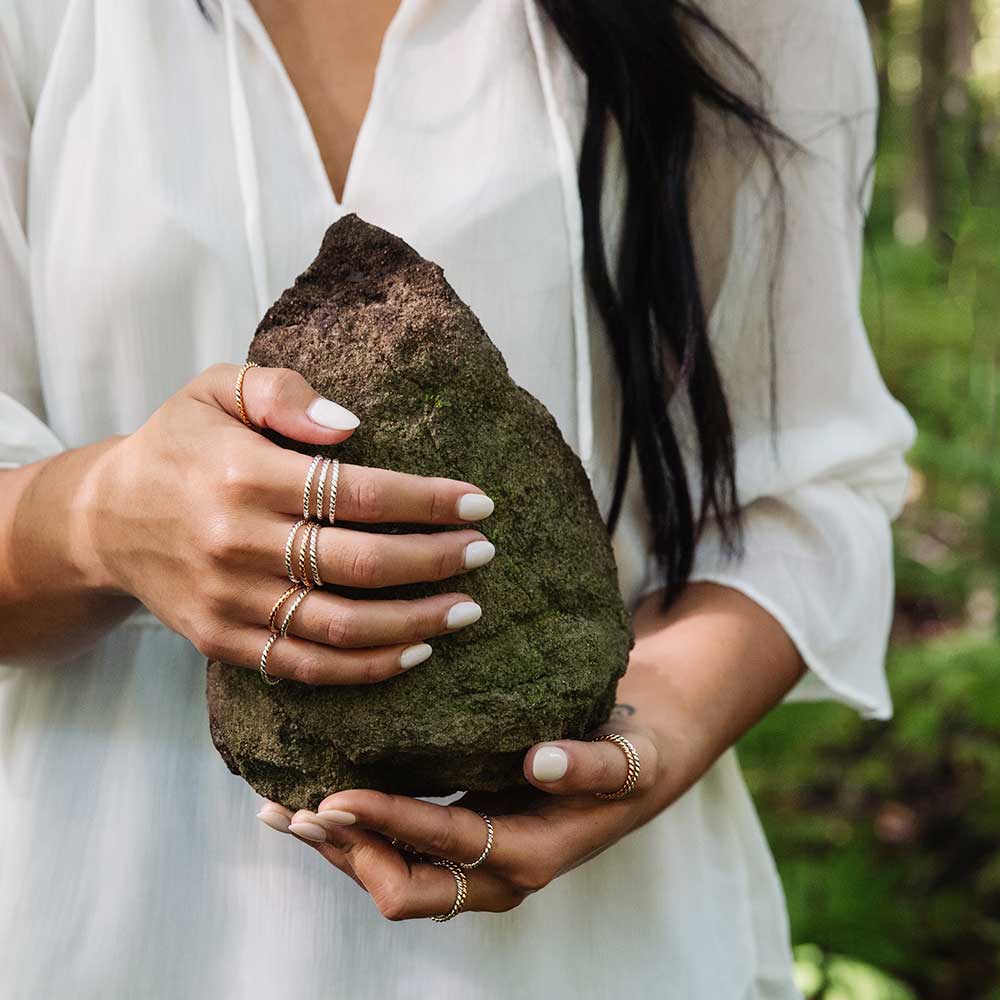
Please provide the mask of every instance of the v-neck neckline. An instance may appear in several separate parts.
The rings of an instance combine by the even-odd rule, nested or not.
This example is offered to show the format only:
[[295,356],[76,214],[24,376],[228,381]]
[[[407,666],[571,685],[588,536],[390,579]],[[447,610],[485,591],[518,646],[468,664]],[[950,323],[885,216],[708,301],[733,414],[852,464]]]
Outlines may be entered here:
[[409,7],[417,0],[401,0],[385,29],[376,63],[371,93],[351,153],[340,198],[338,199],[325,166],[319,144],[301,98],[273,41],[251,0],[232,0],[247,29],[281,80],[318,188],[322,191],[332,216],[342,214],[350,210],[352,192],[358,183],[355,178],[362,171],[364,162],[369,153],[378,105],[386,85],[387,67],[391,65],[391,56],[397,44],[403,21],[409,17]]

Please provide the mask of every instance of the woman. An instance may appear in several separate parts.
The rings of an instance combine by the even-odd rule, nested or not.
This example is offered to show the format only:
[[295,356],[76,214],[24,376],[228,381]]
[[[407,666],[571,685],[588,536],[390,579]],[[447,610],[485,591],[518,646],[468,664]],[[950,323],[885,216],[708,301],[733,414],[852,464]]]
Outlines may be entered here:
[[[861,235],[877,97],[862,15],[854,5],[811,0],[720,1],[699,11],[663,0],[631,4],[521,0],[239,0],[112,3],[107,0],[11,0],[0,11],[0,293],[4,302],[0,375],[0,732],[2,736],[1,935],[5,997],[547,997],[634,995],[701,1000],[796,997],[778,879],[731,749],[738,736],[782,698],[836,698],[875,718],[891,711],[882,665],[892,593],[889,521],[902,504],[912,424],[879,379],[858,313]],[[530,748],[523,766],[540,800],[516,816],[492,809],[493,844],[485,863],[461,874],[408,857],[401,844],[468,865],[485,850],[487,825],[473,809],[350,790],[330,796],[316,813],[290,814],[231,777],[209,741],[203,698],[205,654],[257,670],[269,608],[287,584],[280,559],[310,459],[273,446],[241,421],[234,388],[253,328],[265,308],[313,256],[326,225],[348,210],[399,234],[443,268],[505,354],[514,378],[546,403],[583,461],[613,533],[621,586],[639,635],[610,725],[638,754],[638,775],[621,742],[564,741]],[[377,585],[454,576],[454,592],[415,602],[352,602],[314,591],[270,651],[269,673],[318,684],[374,682],[433,666],[434,637],[491,614],[462,590],[462,573],[490,556],[488,509],[478,485],[343,466],[337,516],[464,527],[391,539],[337,527],[322,529],[317,556],[326,581]],[[358,423],[349,399],[322,400],[294,373],[250,368],[241,386],[246,419],[316,447],[344,440]],[[443,928],[424,918],[449,913],[465,880],[464,913]]]

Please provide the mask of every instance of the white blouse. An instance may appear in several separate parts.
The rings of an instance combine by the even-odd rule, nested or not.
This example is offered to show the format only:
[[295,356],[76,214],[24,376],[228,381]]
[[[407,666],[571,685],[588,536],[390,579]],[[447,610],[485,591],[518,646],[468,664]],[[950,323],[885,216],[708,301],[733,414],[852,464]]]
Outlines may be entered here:
[[[303,109],[249,0],[216,0],[210,26],[190,0],[4,0],[0,15],[0,465],[11,467],[136,428],[171,394],[213,361],[241,361],[261,312],[311,259],[328,224],[348,210],[397,233],[442,267],[503,352],[514,378],[546,404],[585,464],[602,510],[609,510],[620,400],[609,350],[585,286],[575,165],[585,104],[584,80],[533,0],[404,0],[388,30],[343,197],[335,201]],[[467,914],[443,928],[426,920],[393,925],[316,853],[259,825],[255,793],[226,770],[207,733],[203,658],[143,608],[75,661],[25,669],[0,666],[0,993],[5,997],[437,998],[658,996],[672,1000],[794,998],[781,887],[732,750],[694,788],[647,826],[505,915]],[[754,164],[715,221],[732,235],[710,327],[735,421],[739,488],[747,519],[746,555],[727,563],[711,526],[698,548],[694,577],[739,588],[777,617],[810,667],[791,698],[836,697],[873,718],[891,713],[882,665],[892,598],[890,521],[902,503],[913,424],[881,383],[859,314],[861,195],[873,146],[876,93],[864,24],[857,5],[820,0],[713,0],[709,10],[755,60],[768,81],[772,116],[808,149],[784,165],[788,229],[774,305],[779,436],[770,435],[766,276],[775,241],[764,219],[765,174]],[[630,608],[658,583],[635,463],[615,543],[621,589]],[[607,207],[612,242],[618,201]],[[688,415],[673,404],[682,433]]]

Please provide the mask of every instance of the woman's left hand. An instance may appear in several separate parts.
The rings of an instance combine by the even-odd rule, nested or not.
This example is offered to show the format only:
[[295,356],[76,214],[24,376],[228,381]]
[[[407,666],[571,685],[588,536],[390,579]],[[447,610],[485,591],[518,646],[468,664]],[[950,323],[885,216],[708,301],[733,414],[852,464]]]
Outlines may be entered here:
[[258,817],[272,828],[298,836],[366,890],[387,920],[422,918],[448,913],[456,899],[456,879],[450,872],[393,845],[393,840],[423,855],[470,864],[482,854],[486,841],[486,824],[480,813],[491,815],[495,840],[485,864],[468,872],[468,897],[463,910],[507,912],[559,876],[597,855],[662,810],[671,796],[664,795],[656,734],[632,721],[620,705],[610,722],[592,735],[617,732],[633,743],[641,763],[636,789],[626,797],[609,801],[594,794],[615,792],[624,784],[628,771],[624,750],[612,742],[556,741],[536,745],[525,755],[524,776],[543,796],[529,790],[530,799],[524,810],[493,815],[500,796],[468,795],[455,805],[439,805],[412,798],[367,790],[340,791],[325,798],[316,813],[303,809],[294,814],[276,803],[266,803]]

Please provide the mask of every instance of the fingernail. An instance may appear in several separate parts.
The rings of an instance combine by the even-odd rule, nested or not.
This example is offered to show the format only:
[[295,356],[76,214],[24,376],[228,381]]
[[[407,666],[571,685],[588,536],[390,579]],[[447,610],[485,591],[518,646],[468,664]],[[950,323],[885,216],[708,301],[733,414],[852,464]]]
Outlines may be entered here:
[[284,814],[272,809],[263,809],[256,816],[260,821],[275,831],[283,833],[288,833],[290,823],[288,818]]
[[359,425],[360,419],[346,408],[331,400],[319,396],[307,407],[307,414],[312,421],[326,428],[340,430],[352,430]]
[[463,495],[458,502],[458,516],[464,520],[477,520],[490,516],[494,510],[494,502],[487,495],[471,493]]
[[293,833],[305,839],[316,842],[324,842],[326,839],[326,833],[324,829],[320,824],[311,822],[302,821],[298,822],[290,823],[289,830]]
[[495,548],[493,544],[486,540],[479,540],[471,543],[466,546],[464,554],[464,567],[467,569],[474,569],[486,564],[495,556]]
[[448,613],[445,626],[450,629],[458,629],[469,625],[479,620],[482,614],[482,609],[477,603],[470,601],[463,601],[452,606]]
[[433,651],[432,647],[426,643],[418,643],[405,648],[402,652],[400,658],[400,666],[402,670],[407,670],[423,662],[429,658]]
[[356,822],[356,818],[355,814],[342,810],[332,809],[327,810],[320,810],[317,815],[320,819],[327,820],[339,826],[345,826],[352,825]]
[[533,757],[532,768],[532,774],[536,780],[544,782],[552,782],[560,779],[565,775],[568,768],[568,758],[566,754],[561,748],[553,746],[546,746],[539,749]]

